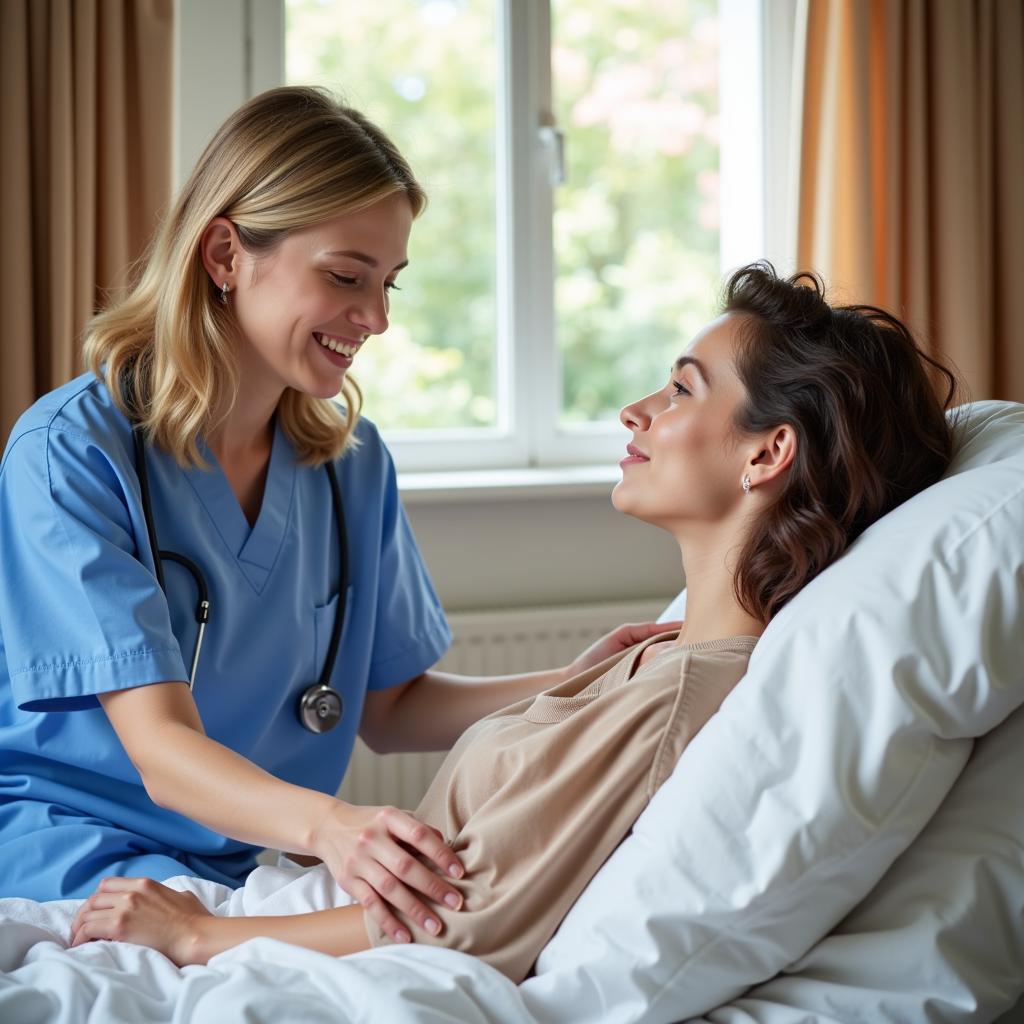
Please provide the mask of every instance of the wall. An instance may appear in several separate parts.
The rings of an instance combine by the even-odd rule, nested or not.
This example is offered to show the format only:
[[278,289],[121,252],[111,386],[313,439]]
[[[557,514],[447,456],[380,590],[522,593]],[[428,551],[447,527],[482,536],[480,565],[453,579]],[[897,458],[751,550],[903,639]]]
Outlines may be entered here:
[[668,535],[613,510],[608,494],[578,496],[503,498],[423,504],[408,499],[407,511],[445,608],[453,611],[613,601],[647,598],[669,599],[680,589],[682,577],[678,547]]

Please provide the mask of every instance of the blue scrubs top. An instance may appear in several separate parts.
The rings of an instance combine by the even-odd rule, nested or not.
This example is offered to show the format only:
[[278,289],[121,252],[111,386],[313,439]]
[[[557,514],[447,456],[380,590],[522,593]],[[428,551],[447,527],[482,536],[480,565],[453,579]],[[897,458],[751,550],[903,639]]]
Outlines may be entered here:
[[[15,425],[0,470],[0,895],[47,899],[86,896],[109,873],[164,878],[186,873],[237,887],[254,866],[258,848],[227,838],[151,802],[95,695],[162,681],[186,680],[196,634],[194,581],[180,565],[164,562],[166,597],[157,584],[142,508],[129,423],[114,405],[103,383],[88,373],[40,399]],[[277,427],[258,521],[250,528],[225,476],[206,448],[210,470],[182,469],[160,449],[146,450],[153,510],[160,546],[196,561],[208,582],[211,610],[195,681],[194,698],[207,734],[283,780],[334,795],[352,751],[366,691],[402,684],[435,664],[450,643],[450,632],[400,502],[391,458],[373,425],[363,418],[356,428],[359,444],[336,463],[347,523],[350,588],[342,638],[331,682],[344,698],[343,721],[330,733],[315,735],[301,726],[295,710],[300,694],[319,678],[338,602],[340,555],[326,470],[301,466],[289,441]]]

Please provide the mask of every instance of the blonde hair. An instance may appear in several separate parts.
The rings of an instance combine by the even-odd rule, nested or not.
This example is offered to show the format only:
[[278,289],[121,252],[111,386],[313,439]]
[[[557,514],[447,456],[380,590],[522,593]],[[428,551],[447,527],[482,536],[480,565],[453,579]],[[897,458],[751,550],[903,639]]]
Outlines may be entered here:
[[[427,200],[404,158],[385,134],[362,114],[337,102],[326,90],[296,86],[274,89],[255,97],[230,116],[206,148],[143,259],[141,274],[126,298],[92,319],[84,336],[86,366],[103,379],[122,412],[144,429],[149,440],[171,453],[181,465],[204,465],[196,440],[211,429],[214,405],[228,393],[233,404],[239,386],[233,351],[237,336],[232,314],[203,265],[199,241],[212,218],[223,215],[235,224],[242,245],[250,254],[269,254],[289,232],[339,215],[357,212],[399,192],[407,195],[415,217]],[[278,420],[304,463],[315,465],[339,456],[350,442],[363,399],[355,381],[346,376],[342,389],[345,407],[287,388],[278,407]]]

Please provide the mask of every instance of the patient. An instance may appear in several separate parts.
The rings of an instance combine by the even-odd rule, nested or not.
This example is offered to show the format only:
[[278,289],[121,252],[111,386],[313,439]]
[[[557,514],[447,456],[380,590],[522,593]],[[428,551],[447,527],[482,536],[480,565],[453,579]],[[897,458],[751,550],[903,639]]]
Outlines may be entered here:
[[[918,349],[904,325],[873,306],[829,307],[815,276],[780,279],[768,264],[755,264],[736,271],[727,284],[721,315],[703,329],[676,362],[664,387],[623,409],[621,420],[631,434],[613,500],[616,509],[667,530],[679,543],[687,584],[686,620],[679,631],[654,637],[545,693],[495,713],[468,729],[448,756],[415,814],[449,841],[465,866],[461,908],[439,906],[433,934],[417,929],[416,939],[479,955],[514,981],[522,981],[578,895],[630,828],[688,744],[744,674],[757,639],[780,608],[842,553],[869,524],[944,474],[952,452],[952,435],[944,413],[956,393],[954,376]],[[252,937],[267,936],[338,956],[390,941],[359,905],[293,916],[222,918],[210,915],[195,898],[147,879],[110,878],[81,906],[73,926],[73,945],[104,937],[152,945],[180,965],[199,962]]]

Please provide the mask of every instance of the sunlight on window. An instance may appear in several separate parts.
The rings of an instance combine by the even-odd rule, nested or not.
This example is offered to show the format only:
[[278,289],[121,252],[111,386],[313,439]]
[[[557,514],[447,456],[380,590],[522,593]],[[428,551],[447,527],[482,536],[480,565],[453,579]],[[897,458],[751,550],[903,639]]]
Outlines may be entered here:
[[[623,403],[657,386],[686,341],[712,316],[719,278],[718,4],[713,0],[551,0],[551,70],[556,120],[566,139],[568,181],[554,190],[555,337],[537,341],[557,349],[561,367],[561,409],[551,409],[551,431],[613,421]],[[499,0],[374,0],[368,3],[287,0],[286,63],[288,81],[325,84],[374,118],[395,139],[430,194],[430,206],[413,231],[410,260],[393,305],[392,328],[360,354],[356,374],[367,395],[366,412],[385,428],[481,427],[498,425],[496,370],[496,201],[495,180]],[[541,301],[537,295],[513,295],[516,304]]]
[[391,328],[361,351],[354,373],[365,393],[367,415],[386,428],[490,427],[496,420],[494,368],[497,331],[495,304],[495,13],[493,0],[374,0],[364,3],[323,0],[286,0],[286,78],[289,83],[324,85],[375,120],[395,140],[429,195],[429,206],[412,231],[409,266],[402,274],[392,303]]
[[556,118],[567,139],[568,181],[555,192],[556,320],[562,367],[562,422],[572,424],[613,419],[624,402],[659,386],[682,346],[711,316],[719,280],[718,183],[718,5],[712,0],[552,0],[552,65]]

